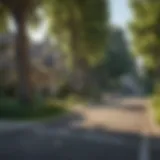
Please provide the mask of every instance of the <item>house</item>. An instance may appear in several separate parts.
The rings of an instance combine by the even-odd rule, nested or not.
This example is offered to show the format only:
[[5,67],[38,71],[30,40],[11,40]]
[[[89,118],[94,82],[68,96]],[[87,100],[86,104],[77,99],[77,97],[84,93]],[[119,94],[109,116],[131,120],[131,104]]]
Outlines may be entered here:
[[[67,72],[65,62],[65,58],[62,52],[57,48],[53,45],[51,43],[48,39],[46,39],[42,42],[36,43],[32,43],[31,42],[29,51],[31,58],[32,71],[31,75],[33,83],[37,91],[40,91],[48,89],[50,93],[52,93],[56,91],[59,85],[60,81],[60,80]],[[4,46],[5,47],[1,47],[0,54],[0,71],[5,70],[8,74],[5,75],[5,78],[3,75],[3,85],[6,84],[17,81],[16,80],[16,64],[14,51],[15,43],[15,36],[12,34],[1,34],[0,37],[0,46]],[[9,81],[5,83],[7,78]]]

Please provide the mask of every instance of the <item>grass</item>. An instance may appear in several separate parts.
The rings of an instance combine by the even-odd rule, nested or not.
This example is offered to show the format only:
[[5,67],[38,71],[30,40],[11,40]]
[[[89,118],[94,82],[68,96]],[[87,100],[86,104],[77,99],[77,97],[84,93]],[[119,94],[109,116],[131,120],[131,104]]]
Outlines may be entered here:
[[155,95],[153,98],[152,102],[153,106],[154,113],[155,117],[157,123],[160,124],[160,96],[159,95]]
[[28,106],[29,105],[18,103],[20,102],[16,99],[14,99],[3,97],[4,98],[0,98],[0,119],[20,120],[35,120],[44,119],[52,117],[56,117],[63,114],[67,112],[67,108],[65,107],[64,103],[58,103],[52,100],[53,101],[43,100],[35,100],[32,105]]
[[84,104],[84,106],[87,102],[87,100],[79,96],[75,95],[72,95],[68,96],[65,100],[65,104],[69,107],[75,106],[77,104]]
[[54,104],[62,106],[64,106],[68,109],[69,109],[77,105],[78,104],[85,104],[83,105],[87,104],[87,100],[79,96],[73,94],[71,95],[70,95],[63,99],[53,98],[55,99],[49,98],[47,99],[47,103],[50,104]]

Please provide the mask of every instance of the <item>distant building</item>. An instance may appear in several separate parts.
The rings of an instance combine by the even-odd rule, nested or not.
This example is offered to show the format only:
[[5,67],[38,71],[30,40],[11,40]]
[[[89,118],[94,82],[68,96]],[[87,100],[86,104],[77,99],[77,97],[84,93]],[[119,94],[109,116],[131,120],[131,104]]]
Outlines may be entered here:
[[[48,39],[47,39],[42,42],[38,43],[31,43],[29,52],[31,57],[31,61],[33,69],[32,70],[32,79],[35,86],[38,90],[42,90],[48,88],[51,92],[56,90],[57,86],[58,86],[59,80],[63,75],[67,73],[66,67],[65,64],[65,58],[63,54],[59,49],[52,45]],[[8,73],[14,73],[15,75],[16,67],[14,50],[15,44],[15,36],[11,34],[1,34],[0,37],[0,47],[0,70],[7,70]],[[13,79],[9,76],[14,74],[12,74],[8,74],[7,79],[8,79],[12,80]]]

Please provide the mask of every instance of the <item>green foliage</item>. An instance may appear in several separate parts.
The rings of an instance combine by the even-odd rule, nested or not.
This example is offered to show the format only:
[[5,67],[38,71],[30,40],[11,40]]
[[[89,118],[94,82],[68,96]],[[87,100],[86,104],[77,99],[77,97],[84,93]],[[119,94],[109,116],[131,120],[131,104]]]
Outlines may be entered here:
[[129,72],[132,72],[132,68],[134,67],[134,60],[127,46],[127,44],[125,40],[123,31],[121,29],[117,28],[113,28],[109,31],[111,31],[109,39],[109,46],[107,50],[106,48],[106,51],[102,61],[95,67],[94,67],[92,75],[96,80],[98,84],[101,89],[106,89],[106,86],[107,88],[109,84],[111,86],[114,81],[114,85],[116,85],[118,84],[118,80],[120,76]]
[[66,112],[65,106],[61,106],[63,105],[59,103],[53,103],[54,101],[52,103],[46,100],[45,101],[43,100],[37,101],[37,100],[31,105],[33,106],[29,106],[25,104],[22,104],[16,99],[4,97],[1,97],[0,100],[0,119],[18,119],[22,120],[24,119],[28,120],[46,118],[56,116]]
[[152,99],[152,104],[155,118],[156,122],[160,124],[160,101],[159,96],[160,98],[160,93],[155,93]]
[[[61,92],[59,96],[63,97],[67,95],[64,95],[72,92],[78,94],[84,95],[85,89],[85,84],[89,74],[89,68],[90,68],[98,64],[102,59],[104,55],[107,42],[108,25],[109,21],[108,19],[109,15],[108,10],[108,1],[104,0],[94,0],[90,1],[86,0],[67,0],[69,1],[64,0],[58,1],[60,0],[53,0],[46,4],[45,7],[46,14],[48,18],[50,28],[48,29],[51,33],[56,39],[59,46],[63,51],[64,53],[68,54],[68,59],[71,72],[69,87],[64,87]],[[77,85],[83,82],[79,90],[73,83],[73,81],[77,81]]]
[[[9,16],[7,8],[5,7],[1,4],[0,5],[0,19],[1,23],[0,28],[0,32],[6,32],[8,28],[8,24]],[[2,47],[1,45],[0,47]]]
[[146,92],[153,95],[152,104],[155,116],[156,119],[159,124],[160,122],[160,99],[159,101],[160,93],[160,85],[159,87],[160,81],[160,28],[160,1],[146,0],[141,1],[135,0],[131,0],[131,5],[133,12],[133,20],[130,25],[131,30],[133,35],[133,42],[135,50],[138,53],[144,58],[146,67],[147,69],[145,83]]
[[154,92],[154,83],[155,83],[153,78],[154,76],[154,74],[153,69],[149,69],[149,67],[146,71],[146,73],[144,77],[143,78],[142,84],[145,90],[145,93],[149,95],[153,94]]
[[[37,28],[37,27],[40,23],[42,19],[41,20],[42,16],[39,13],[39,9],[41,2],[42,1],[33,0],[24,2],[17,0],[8,1],[4,0],[1,0],[0,3],[0,18],[1,22],[0,31],[3,32],[7,31],[9,25],[9,21],[11,18],[11,17],[15,18],[14,15],[15,14],[14,12],[20,12],[17,14],[21,14],[25,12],[27,13],[25,13],[27,16],[26,21],[29,21],[29,26],[33,29]],[[15,10],[16,7],[16,11]]]
[[74,61],[80,58],[85,59],[89,62],[88,63],[92,64],[99,60],[98,56],[99,57],[101,58],[104,53],[104,51],[106,43],[106,39],[108,16],[106,11],[107,9],[105,0],[94,0],[90,1],[86,0],[83,1],[79,0],[70,0],[68,1],[64,0],[58,1],[60,0],[54,0],[49,2],[51,3],[45,7],[48,14],[50,25],[50,30],[54,35],[57,39],[60,46],[64,51],[72,55]]
[[159,31],[160,23],[159,24],[160,16],[160,1],[144,0],[145,1],[131,0],[131,6],[133,13],[133,20],[130,24],[130,27],[133,34],[133,40],[135,51],[142,55],[146,61],[146,66],[150,68],[156,68],[159,66],[159,62],[160,54],[159,55],[160,49],[160,29]]
[[[6,6],[16,21],[17,26],[22,27],[19,31],[19,35],[25,35],[25,25],[32,24],[35,26],[33,22],[37,22],[36,10],[36,6],[40,3],[40,8],[44,9],[46,17],[49,22],[50,32],[56,39],[61,49],[66,53],[70,54],[73,64],[75,70],[81,68],[86,74],[87,72],[88,66],[92,66],[98,63],[103,57],[106,45],[107,32],[108,28],[108,5],[106,0],[93,0],[91,1],[87,0],[81,1],[83,0],[42,0],[37,4],[38,0],[30,0],[26,1],[16,0],[11,1],[9,0],[2,0],[0,1],[3,5],[2,7]],[[29,67],[25,61],[28,58],[25,58],[25,53],[27,46],[25,40],[20,44],[24,47],[19,47],[17,44],[17,52],[19,48],[20,55],[24,58],[17,58],[25,60],[23,62],[17,61],[22,70],[28,72],[24,69]],[[31,94],[27,94],[30,86],[28,82],[30,81],[28,77],[29,73],[26,73],[23,75],[24,71],[20,75],[21,79],[20,83],[22,83],[22,80],[23,79],[27,79],[25,85],[25,80],[22,84],[29,87],[22,87],[22,89],[26,89],[26,95],[30,100]],[[31,23],[26,23],[29,19]],[[24,76],[23,78],[21,76],[22,75]],[[24,31],[24,33],[21,32]],[[26,39],[27,42],[27,36]],[[22,91],[25,92],[25,90]]]
[[129,52],[127,41],[126,41],[124,33],[122,29],[116,27],[112,29],[111,28],[110,46],[108,53],[106,53],[107,55],[107,64],[106,69],[107,67],[108,76],[115,79],[126,73],[131,71],[134,66],[133,65],[134,60],[132,56],[130,50]]

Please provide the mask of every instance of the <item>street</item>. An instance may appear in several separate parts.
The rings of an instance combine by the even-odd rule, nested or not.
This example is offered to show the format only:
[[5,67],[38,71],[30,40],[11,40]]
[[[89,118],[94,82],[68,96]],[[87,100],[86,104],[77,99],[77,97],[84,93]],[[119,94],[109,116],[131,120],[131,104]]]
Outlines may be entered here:
[[[17,127],[16,129],[6,130],[0,130],[0,159],[7,160],[54,160],[52,159],[59,160],[102,160],[160,160],[160,145],[159,138],[149,138],[149,144],[147,144],[142,132],[138,133],[138,129],[133,132],[133,130],[127,130],[125,126],[129,128],[127,123],[121,124],[121,120],[123,116],[119,117],[114,117],[114,113],[112,110],[113,122],[109,116],[109,122],[103,113],[101,113],[101,110],[107,114],[108,111],[111,115],[111,110],[107,108],[102,110],[99,106],[99,109],[96,108],[96,112],[94,113],[95,109],[90,107],[88,108],[80,109],[66,116],[55,121],[49,120],[50,121],[36,123],[32,125],[27,125],[23,127]],[[131,125],[131,129],[137,123],[135,118],[134,125],[128,120]],[[108,126],[104,125],[104,121],[104,117]],[[123,127],[118,127],[117,120],[119,123]],[[97,116],[97,122],[93,119]],[[120,116],[120,113],[116,113],[117,116]],[[128,116],[124,116],[124,118],[128,118]],[[138,128],[142,125],[137,125]],[[132,113],[136,111],[131,110]],[[102,117],[100,120],[100,114]],[[113,125],[110,129],[111,124]],[[122,128],[122,130],[118,129]]]

